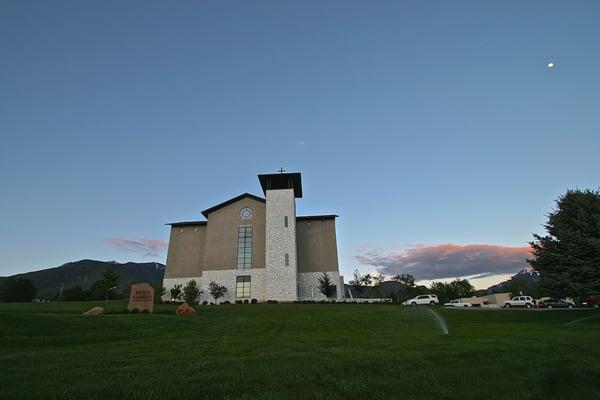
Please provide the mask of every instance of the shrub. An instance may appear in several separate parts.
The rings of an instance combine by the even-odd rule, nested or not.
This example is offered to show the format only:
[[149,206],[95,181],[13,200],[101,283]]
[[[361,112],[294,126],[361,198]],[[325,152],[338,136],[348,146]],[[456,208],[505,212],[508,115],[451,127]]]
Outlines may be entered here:
[[276,300],[267,300],[266,303],[269,304],[276,304],[279,302]]
[[257,299],[253,298],[252,300],[251,298],[251,304],[257,304],[258,303]]
[[224,300],[221,304],[227,305],[231,304],[231,302],[227,300],[225,302]]
[[243,304],[249,304],[249,300],[247,299],[246,298],[243,302],[245,303]]
[[208,301],[203,301],[202,304],[204,305],[208,305]]
[[139,312],[139,310],[137,309],[132,309],[130,312],[133,314],[138,314]]
[[141,313],[148,314],[150,313],[149,310],[145,309],[141,311],[143,312]]
[[220,285],[212,280],[209,285],[209,292],[210,294],[214,299],[215,304],[217,304],[218,299],[223,297],[228,293],[228,289],[224,286]]
[[242,300],[235,300],[235,304],[242,304],[243,303]]
[[202,292],[198,287],[196,280],[190,280],[183,289],[183,297],[185,301],[188,305],[192,306],[197,303],[198,298]]

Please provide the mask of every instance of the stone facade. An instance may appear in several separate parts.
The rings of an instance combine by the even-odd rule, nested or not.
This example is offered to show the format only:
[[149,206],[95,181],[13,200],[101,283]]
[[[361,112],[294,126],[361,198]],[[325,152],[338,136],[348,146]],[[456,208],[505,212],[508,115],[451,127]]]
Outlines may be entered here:
[[265,291],[268,299],[287,301],[295,301],[298,297],[296,239],[296,219],[294,191],[290,189],[281,189],[279,190],[267,190],[266,202],[266,287]]
[[[298,295],[299,299],[318,300],[325,300],[326,298],[319,290],[318,278],[322,276],[323,272],[310,272],[308,273],[299,273],[298,278]],[[338,271],[324,271],[328,274],[333,284],[336,285],[336,294],[335,298],[343,298],[343,278],[339,275]]]
[[[254,298],[261,302],[268,300],[265,293],[265,269],[240,269],[212,271],[205,271],[200,282],[200,287],[203,292],[200,297],[200,301],[215,302],[209,292],[209,284],[213,281],[227,288],[229,293],[225,296],[217,301],[220,303],[227,300],[233,303],[236,300],[250,300]],[[251,288],[249,297],[240,299],[236,298],[236,288],[237,276],[250,276],[250,282]]]

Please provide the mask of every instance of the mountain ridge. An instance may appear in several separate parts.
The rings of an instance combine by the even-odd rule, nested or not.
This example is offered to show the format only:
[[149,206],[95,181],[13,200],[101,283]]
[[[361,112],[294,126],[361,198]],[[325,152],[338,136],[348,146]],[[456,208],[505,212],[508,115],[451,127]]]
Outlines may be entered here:
[[153,285],[161,285],[164,274],[165,265],[157,262],[139,263],[132,262],[120,263],[114,261],[103,261],[88,259],[83,259],[78,261],[70,262],[54,267],[17,274],[1,278],[30,279],[36,287],[40,297],[53,297],[62,290],[79,286],[83,289],[89,289],[93,283],[101,278],[102,274],[106,268],[112,268],[119,276],[119,284],[116,291],[122,292],[129,288],[132,283],[147,282]]

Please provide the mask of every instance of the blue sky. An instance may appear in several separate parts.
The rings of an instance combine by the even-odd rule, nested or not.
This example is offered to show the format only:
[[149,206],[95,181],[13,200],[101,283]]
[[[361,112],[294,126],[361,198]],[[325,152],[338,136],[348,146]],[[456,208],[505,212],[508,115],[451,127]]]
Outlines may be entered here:
[[[0,253],[0,276],[48,267],[83,258],[165,262],[166,221],[198,219],[202,210],[245,191],[261,194],[256,174],[276,171],[280,166],[303,173],[304,197],[298,201],[299,214],[337,213],[340,268],[348,278],[356,266],[367,272],[385,262],[387,272],[405,271],[409,264],[424,279],[447,258],[435,249],[469,251],[464,260],[480,257],[482,243],[500,255],[526,245],[533,232],[539,232],[554,199],[567,189],[599,187],[600,57],[600,3],[593,1],[480,2],[224,1],[159,2],[153,1],[39,2],[3,2],[0,6]],[[484,258],[469,273],[499,275],[517,268],[513,259],[503,269],[485,267],[494,260]],[[415,265],[412,256],[433,251],[433,257]],[[464,273],[460,259],[454,263],[457,276]]]

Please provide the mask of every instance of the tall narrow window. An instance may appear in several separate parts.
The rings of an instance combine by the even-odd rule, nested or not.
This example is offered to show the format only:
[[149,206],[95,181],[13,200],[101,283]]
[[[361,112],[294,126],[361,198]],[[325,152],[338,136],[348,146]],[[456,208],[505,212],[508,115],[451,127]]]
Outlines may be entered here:
[[289,266],[289,254],[287,253],[285,253],[285,258],[284,256],[285,260],[284,260],[285,262],[285,266]]
[[240,226],[238,229],[238,256],[237,269],[247,269],[251,268],[252,256],[252,226]]
[[249,276],[237,276],[236,281],[236,298],[250,298],[251,294],[251,277]]
[[287,229],[288,225],[288,216],[285,216],[284,219],[284,227],[286,227]]

